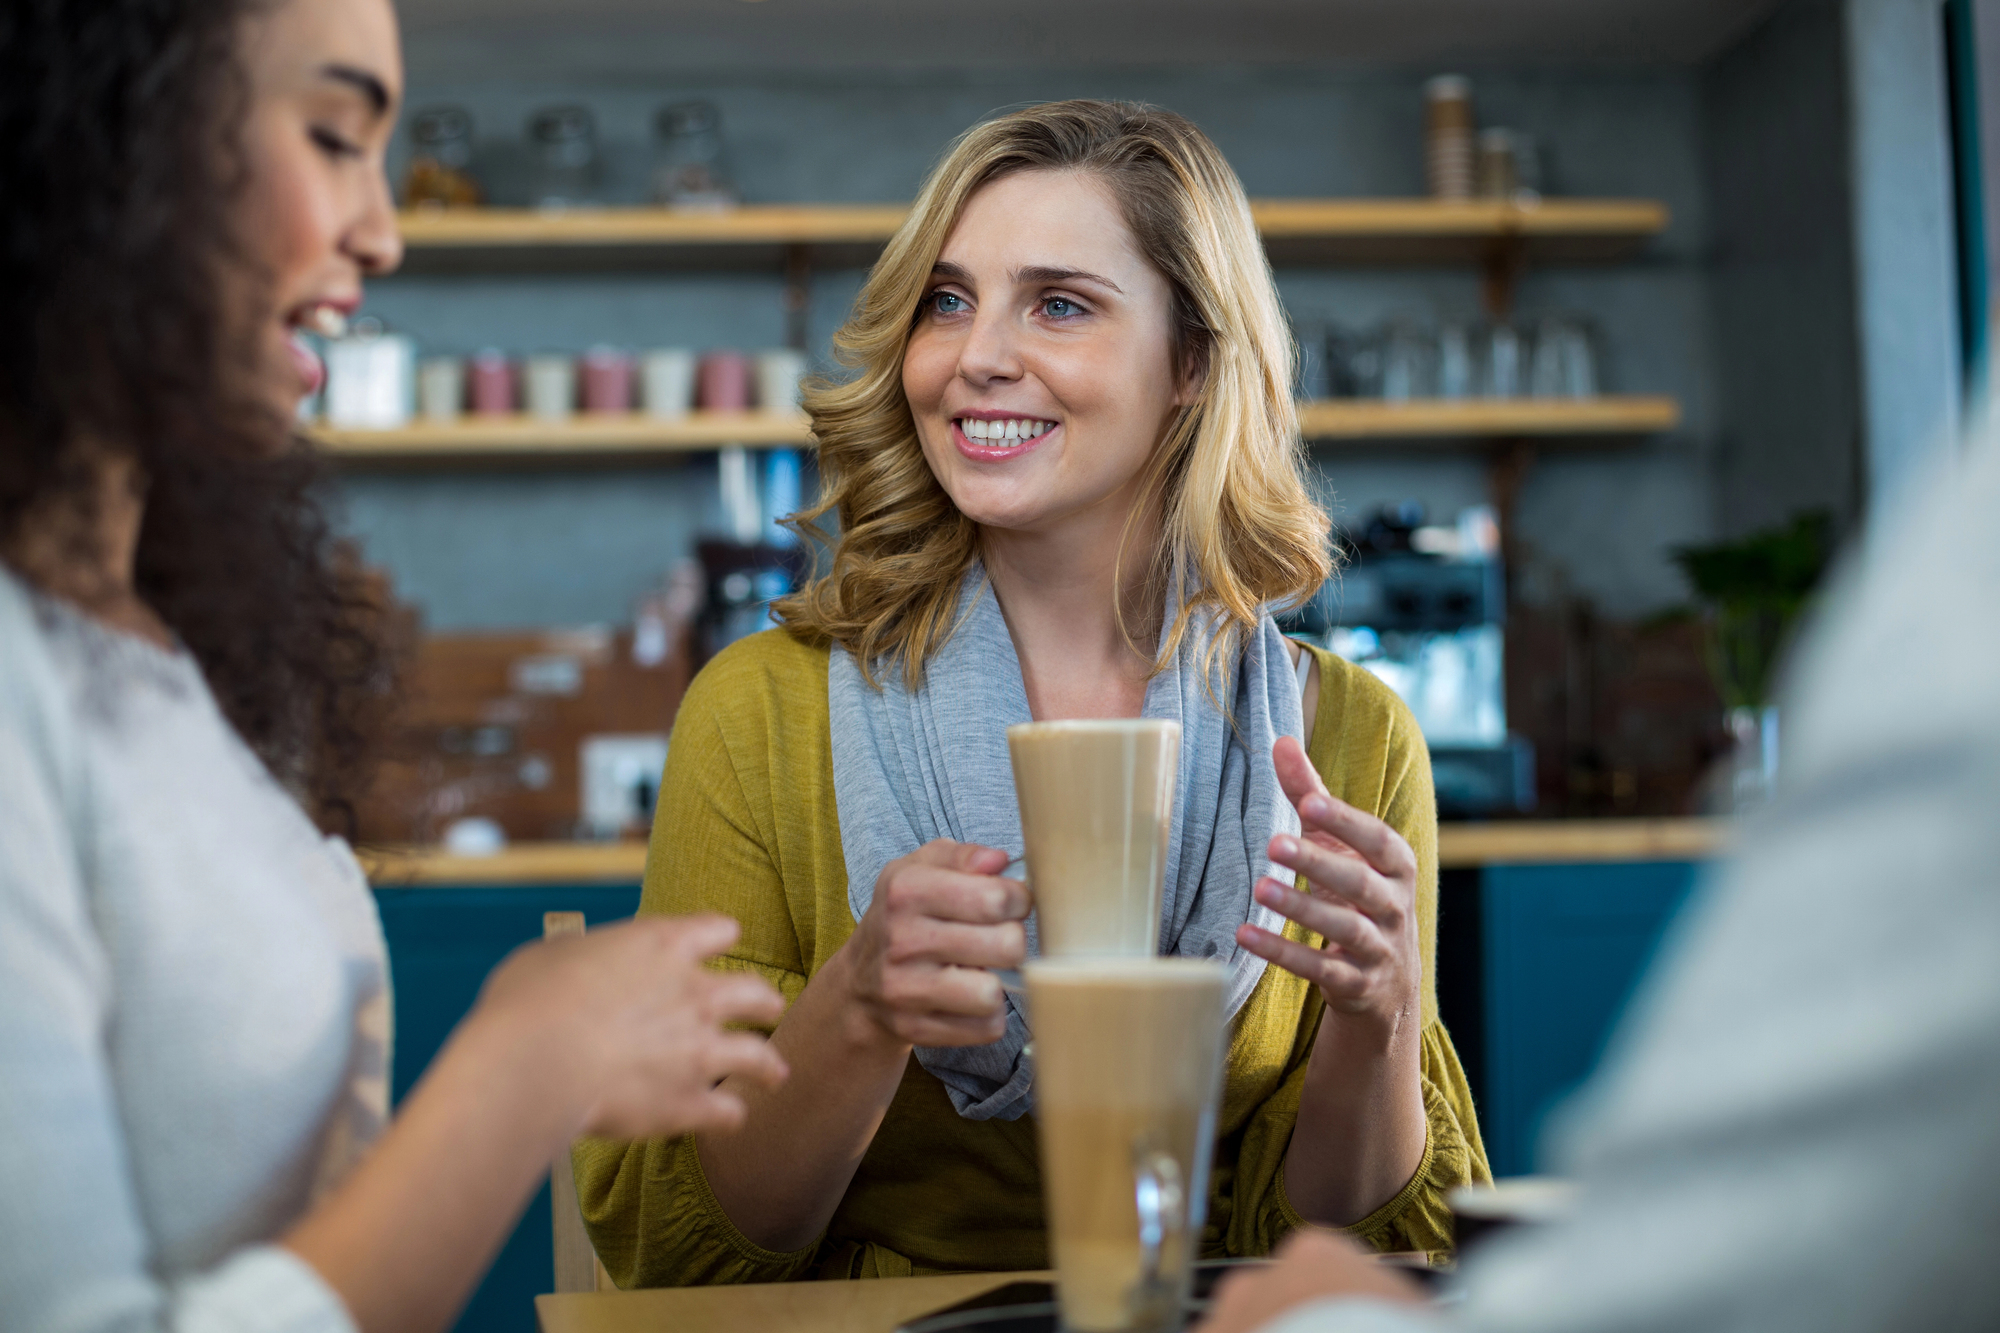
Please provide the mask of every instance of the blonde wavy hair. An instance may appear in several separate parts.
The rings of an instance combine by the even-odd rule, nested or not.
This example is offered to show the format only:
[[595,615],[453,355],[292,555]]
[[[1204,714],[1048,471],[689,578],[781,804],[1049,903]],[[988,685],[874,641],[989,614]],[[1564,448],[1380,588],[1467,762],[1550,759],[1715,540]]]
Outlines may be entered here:
[[[925,663],[952,633],[962,577],[978,555],[978,530],[940,485],[924,457],[902,381],[904,354],[938,257],[967,200],[982,186],[1013,173],[1038,170],[1090,172],[1111,188],[1143,254],[1171,283],[1176,364],[1200,368],[1201,388],[1158,445],[1128,528],[1158,500],[1161,539],[1146,557],[1146,586],[1159,605],[1173,589],[1180,606],[1160,638],[1155,670],[1172,661],[1205,612],[1215,626],[1203,663],[1211,672],[1258,624],[1266,606],[1297,604],[1330,576],[1329,519],[1307,490],[1292,383],[1296,352],[1242,186],[1220,152],[1191,122],[1165,110],[1122,102],[1074,100],[1033,106],[977,125],[958,139],[931,174],[834,339],[835,359],[858,373],[843,381],[815,380],[804,397],[819,447],[820,500],[789,522],[801,535],[832,547],[823,573],[772,608],[787,631],[810,643],[838,642],[852,655],[872,684],[878,664],[900,665],[910,689],[919,685]],[[817,520],[836,513],[839,537],[829,540]]]

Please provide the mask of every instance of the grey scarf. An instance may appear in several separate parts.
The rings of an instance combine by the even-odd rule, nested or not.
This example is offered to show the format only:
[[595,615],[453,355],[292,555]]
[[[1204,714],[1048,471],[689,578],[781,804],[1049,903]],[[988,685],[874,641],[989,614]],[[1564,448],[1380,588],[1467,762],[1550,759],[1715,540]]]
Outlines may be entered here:
[[[1022,842],[1005,729],[1031,717],[1016,651],[982,567],[975,564],[962,583],[956,630],[928,663],[922,688],[909,693],[897,668],[878,673],[881,690],[870,688],[853,658],[836,644],[830,657],[829,692],[834,784],[851,909],[858,923],[886,864],[939,837],[1018,852]],[[1237,946],[1234,933],[1246,920],[1276,932],[1284,921],[1250,897],[1254,882],[1264,874],[1288,878],[1265,854],[1272,835],[1299,832],[1299,819],[1278,784],[1269,753],[1278,736],[1301,736],[1302,714],[1297,682],[1279,631],[1268,615],[1240,652],[1225,690],[1236,726],[1217,709],[1203,685],[1200,656],[1212,629],[1187,635],[1174,665],[1152,678],[1142,716],[1180,721],[1182,732],[1175,827],[1165,871],[1160,946],[1162,954],[1217,959],[1232,969],[1227,1009],[1232,1020],[1261,978],[1265,961]],[[1009,995],[1006,1034],[988,1046],[917,1049],[918,1061],[944,1083],[960,1116],[1014,1120],[1031,1110],[1028,1028],[1014,997]],[[1029,954],[1038,952],[1033,918],[1027,925]]]

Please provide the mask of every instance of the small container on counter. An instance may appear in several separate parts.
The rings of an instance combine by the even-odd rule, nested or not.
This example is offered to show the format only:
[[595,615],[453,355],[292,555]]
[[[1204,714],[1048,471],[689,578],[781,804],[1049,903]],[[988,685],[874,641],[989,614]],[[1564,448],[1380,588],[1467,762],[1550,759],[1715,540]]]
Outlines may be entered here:
[[528,357],[526,364],[526,407],[530,415],[548,421],[566,421],[573,413],[576,400],[576,367],[574,358],[564,353],[543,353]]
[[1475,181],[1475,127],[1470,80],[1458,75],[1441,75],[1425,83],[1426,111],[1426,174],[1429,192],[1434,198],[1462,200],[1473,196]]
[[696,356],[691,350],[679,348],[657,348],[645,352],[641,365],[641,385],[644,410],[650,416],[661,419],[681,419],[693,408],[695,394]]
[[455,422],[461,414],[465,399],[465,362],[456,356],[439,356],[424,359],[418,366],[418,403],[420,414],[427,420],[440,423]]
[[736,351],[713,351],[701,358],[698,370],[698,393],[700,407],[713,411],[741,411],[750,407],[751,385],[751,362],[748,356]]
[[1476,175],[1477,194],[1482,198],[1514,199],[1519,189],[1519,161],[1516,134],[1506,128],[1489,128],[1479,133]]
[[387,333],[379,319],[367,317],[354,321],[347,336],[329,342],[326,351],[326,413],[330,425],[347,428],[394,429],[409,423],[414,395],[414,345],[408,337]]
[[633,361],[629,353],[615,346],[599,345],[591,348],[583,355],[581,366],[582,400],[584,411],[592,413],[626,413],[632,411],[633,387]]
[[694,101],[668,105],[657,116],[654,179],[655,201],[683,211],[722,212],[736,206],[737,195],[727,178],[720,112],[711,102]]
[[790,414],[800,410],[801,383],[807,367],[807,359],[804,353],[791,349],[769,349],[758,353],[756,359],[757,397],[759,407],[768,412]]
[[517,400],[514,367],[507,355],[497,348],[485,348],[476,353],[470,360],[467,372],[471,410],[478,415],[487,416],[511,414],[515,411]]

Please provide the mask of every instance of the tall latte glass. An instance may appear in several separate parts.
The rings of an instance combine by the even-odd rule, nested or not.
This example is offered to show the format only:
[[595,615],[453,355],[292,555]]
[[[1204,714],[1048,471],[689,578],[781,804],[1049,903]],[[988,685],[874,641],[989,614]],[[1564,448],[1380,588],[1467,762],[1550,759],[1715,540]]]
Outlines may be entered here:
[[1007,733],[1024,838],[1028,880],[1034,897],[1040,953],[1044,956],[1151,956],[1158,951],[1163,879],[1172,820],[1181,731],[1177,722],[1137,719],[1038,722],[1009,726]]
[[1227,969],[1217,962],[1178,958],[1040,958],[1024,967],[1032,1028],[1036,1110],[1044,1190],[1063,1326],[1072,1333],[1159,1333],[1180,1328],[1204,1220],[1222,1062]]

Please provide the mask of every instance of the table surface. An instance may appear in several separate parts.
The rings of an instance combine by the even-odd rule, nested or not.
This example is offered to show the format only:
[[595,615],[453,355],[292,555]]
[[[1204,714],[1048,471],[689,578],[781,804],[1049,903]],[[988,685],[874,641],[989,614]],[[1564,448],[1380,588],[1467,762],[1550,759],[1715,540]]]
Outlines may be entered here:
[[[1635,862],[1665,860],[1704,860],[1719,853],[1727,838],[1728,824],[1703,817],[1605,820],[1446,822],[1439,826],[1439,861],[1446,868],[1516,863]],[[434,847],[378,847],[361,849],[362,860],[377,887],[421,887],[620,883],[637,883],[643,871],[647,849],[644,842],[618,843],[522,843],[485,857],[456,856]]]
[[535,1302],[541,1333],[803,1333],[890,1333],[898,1324],[1015,1281],[1052,1279],[1049,1272],[1027,1272],[677,1288],[538,1296]]

